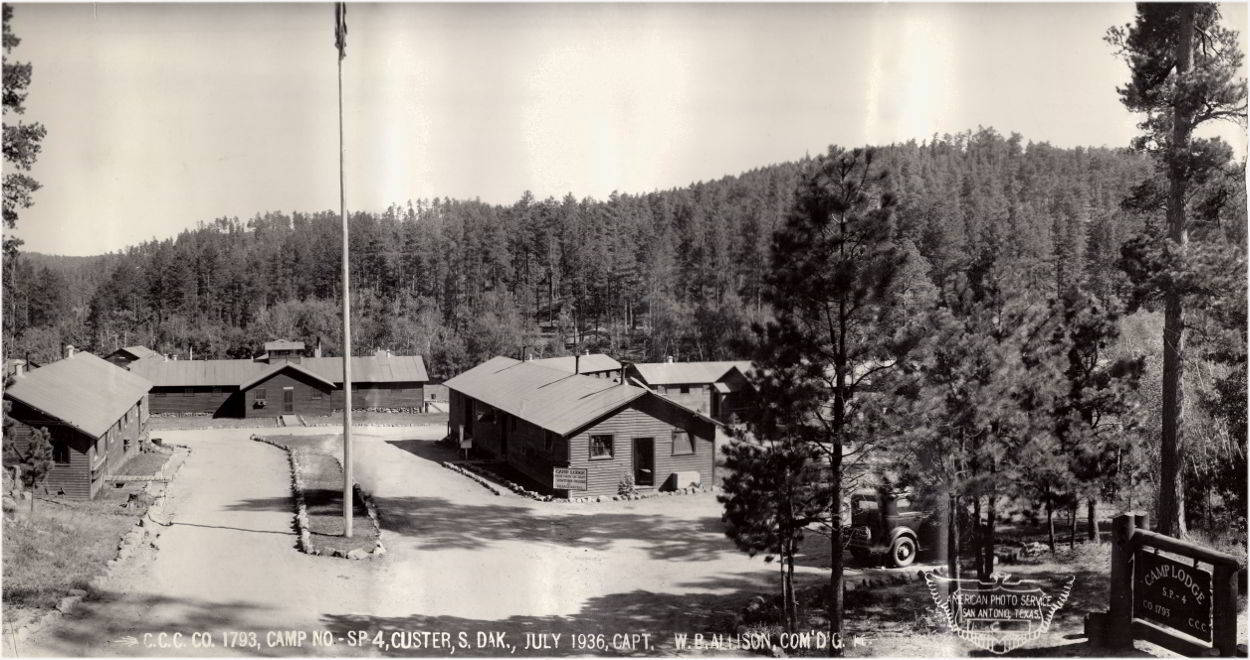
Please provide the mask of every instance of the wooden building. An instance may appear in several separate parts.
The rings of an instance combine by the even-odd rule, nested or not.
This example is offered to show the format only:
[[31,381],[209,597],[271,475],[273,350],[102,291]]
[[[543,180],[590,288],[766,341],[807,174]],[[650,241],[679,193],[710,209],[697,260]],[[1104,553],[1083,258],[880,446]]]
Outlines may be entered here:
[[621,363],[606,354],[585,352],[576,355],[531,359],[533,363],[569,373],[586,375],[599,378],[620,379],[622,368]]
[[751,405],[754,389],[748,377],[753,367],[749,361],[675,362],[670,358],[662,363],[640,363],[629,365],[627,372],[628,377],[661,395],[724,423],[730,423],[737,412]]
[[[572,373],[506,357],[496,357],[445,382],[450,394],[449,430],[452,436],[471,438],[474,451],[500,459],[541,486],[560,496],[616,495],[622,481],[631,477],[640,490],[674,489],[696,484],[711,485],[715,478],[714,441],[717,423],[707,416],[632,384]],[[585,488],[554,488],[553,470],[569,468],[585,477]]]
[[[341,357],[303,357],[303,344],[298,342],[266,343],[266,352],[255,359],[187,360],[144,359],[130,363],[130,370],[152,381],[151,408],[152,413],[195,413],[223,417],[275,417],[285,414],[327,415],[343,409],[345,399],[342,386],[343,362]],[[377,351],[373,356],[351,357],[354,409],[378,408],[421,409],[425,406],[423,388],[428,378],[421,356],[396,356],[387,351]]]
[[107,355],[104,359],[120,367],[125,368],[129,366],[132,362],[143,359],[156,358],[162,358],[160,354],[153,350],[144,346],[137,345],[120,348]]
[[37,429],[47,429],[52,437],[54,465],[42,487],[49,493],[82,499],[93,498],[105,481],[132,457],[146,440],[148,413],[146,394],[151,386],[149,381],[89,353],[74,353],[71,346],[68,357],[27,372],[19,369],[3,396],[11,403],[9,414],[15,422],[3,442],[16,443],[23,452]]

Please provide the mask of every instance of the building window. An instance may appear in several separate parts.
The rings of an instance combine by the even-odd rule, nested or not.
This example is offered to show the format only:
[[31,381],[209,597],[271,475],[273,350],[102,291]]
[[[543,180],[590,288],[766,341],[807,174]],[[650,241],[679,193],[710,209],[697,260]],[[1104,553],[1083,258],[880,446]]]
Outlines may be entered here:
[[312,395],[311,393],[311,398],[315,400],[319,400],[323,399],[323,393],[319,390],[313,390]]
[[183,397],[194,397],[194,388],[190,387],[184,387],[183,390]]
[[590,435],[589,454],[590,460],[611,460],[614,456],[614,444],[612,435]]
[[686,431],[678,430],[672,431],[672,455],[686,455],[695,453],[694,447],[691,437]]
[[52,445],[53,449],[52,453],[54,463],[66,465],[70,463],[70,452],[68,443],[64,442],[54,442]]
[[680,388],[680,393],[683,394],[688,394],[689,392],[689,386],[683,384]]
[[167,397],[167,393],[163,391],[156,391],[158,392],[154,392],[154,396],[161,398]]
[[263,401],[267,399],[267,394],[265,388],[259,388],[255,390],[254,398],[259,401]]

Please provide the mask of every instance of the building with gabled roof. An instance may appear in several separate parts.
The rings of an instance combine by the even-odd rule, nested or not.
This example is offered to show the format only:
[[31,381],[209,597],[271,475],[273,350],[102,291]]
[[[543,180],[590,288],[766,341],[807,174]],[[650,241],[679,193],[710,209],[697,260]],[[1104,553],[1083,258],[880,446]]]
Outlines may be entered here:
[[611,379],[619,378],[621,374],[622,364],[613,358],[605,354],[586,351],[581,354],[575,355],[531,359],[533,363],[571,373]]
[[105,360],[123,368],[127,367],[132,362],[143,359],[152,358],[158,358],[162,357],[159,353],[145,346],[139,345],[122,347],[116,350],[104,357]]
[[47,429],[52,437],[54,465],[42,487],[50,493],[83,499],[93,498],[105,481],[136,453],[146,437],[148,412],[146,395],[152,385],[150,381],[89,353],[77,352],[68,346],[68,357],[30,371],[18,370],[2,396],[11,403],[9,415],[15,422],[10,428],[3,442],[17,444],[23,452],[38,429]]
[[[620,482],[631,478],[640,490],[673,489],[696,484],[711,485],[715,477],[715,420],[636,385],[563,371],[529,361],[497,356],[445,382],[450,402],[449,429],[453,437],[470,438],[474,451],[503,461],[539,486],[562,496],[616,495]],[[571,471],[584,475],[586,488],[554,488],[553,471]]]
[[[345,401],[343,386],[343,357],[303,356],[301,342],[268,342],[264,355],[251,359],[189,360],[144,359],[132,362],[128,369],[152,381],[151,408],[153,413],[205,414],[217,417],[274,417],[285,414],[324,415],[342,409]],[[420,409],[424,407],[423,387],[429,379],[423,359],[419,356],[398,356],[382,349],[373,355],[351,357],[353,408]]]
[[665,362],[631,364],[626,371],[627,376],[655,392],[723,422],[730,422],[736,414],[751,405],[754,392],[749,376],[754,367],[750,361],[722,361],[676,362],[669,358]]

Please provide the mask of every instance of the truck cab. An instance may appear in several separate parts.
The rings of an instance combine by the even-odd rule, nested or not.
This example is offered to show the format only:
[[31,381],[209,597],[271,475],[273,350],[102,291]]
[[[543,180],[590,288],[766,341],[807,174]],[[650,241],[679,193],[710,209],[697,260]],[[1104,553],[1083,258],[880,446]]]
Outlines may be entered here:
[[851,521],[848,546],[852,556],[861,561],[868,561],[878,556],[884,556],[888,567],[905,567],[911,565],[921,551],[937,549],[941,539],[941,516],[935,507],[919,506],[910,489],[880,488],[859,490],[852,493],[849,504]]

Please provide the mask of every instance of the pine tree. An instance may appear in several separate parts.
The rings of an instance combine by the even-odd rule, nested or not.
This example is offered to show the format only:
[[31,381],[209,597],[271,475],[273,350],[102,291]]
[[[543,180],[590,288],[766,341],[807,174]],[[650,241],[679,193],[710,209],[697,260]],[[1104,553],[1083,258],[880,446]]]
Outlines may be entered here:
[[865,452],[874,438],[862,432],[859,414],[865,411],[860,393],[865,380],[898,364],[900,344],[893,344],[894,328],[879,322],[900,299],[895,283],[907,257],[893,242],[893,196],[882,191],[886,176],[876,166],[874,151],[831,148],[827,155],[813,161],[799,183],[794,206],[784,226],[773,235],[771,268],[765,282],[774,306],[774,320],[757,327],[754,354],[757,369],[768,377],[769,385],[760,390],[761,407],[767,412],[788,408],[787,438],[809,444],[821,451],[828,465],[827,513],[830,524],[831,561],[827,615],[831,639],[840,639],[843,627],[843,529],[842,492],[847,469],[846,450],[853,445]]
[[[1139,271],[1154,274],[1154,291],[1164,307],[1161,452],[1157,522],[1160,533],[1182,536],[1185,532],[1183,471],[1184,449],[1184,385],[1187,283],[1192,280],[1190,266],[1188,204],[1193,185],[1228,164],[1229,152],[1220,141],[1195,139],[1192,134],[1200,125],[1219,120],[1245,121],[1247,85],[1240,73],[1243,57],[1236,32],[1220,25],[1218,6],[1208,3],[1139,3],[1134,24],[1110,28],[1107,38],[1130,67],[1130,81],[1118,90],[1122,102],[1131,111],[1146,114],[1139,126],[1144,133],[1134,140],[1134,147],[1152,154],[1168,183],[1162,196],[1166,210],[1166,239],[1161,231],[1152,236],[1156,245],[1153,250],[1126,251],[1125,259],[1138,259]],[[1145,264],[1142,257],[1152,253],[1162,258]]]
[[[35,490],[46,478],[54,464],[50,432],[45,428],[35,429],[28,443],[23,447],[8,439],[3,443],[3,466],[17,475],[18,481],[30,494],[30,510],[33,514],[35,507]],[[9,415],[10,401],[3,401],[3,421],[5,437],[11,438],[9,430],[16,423]]]

